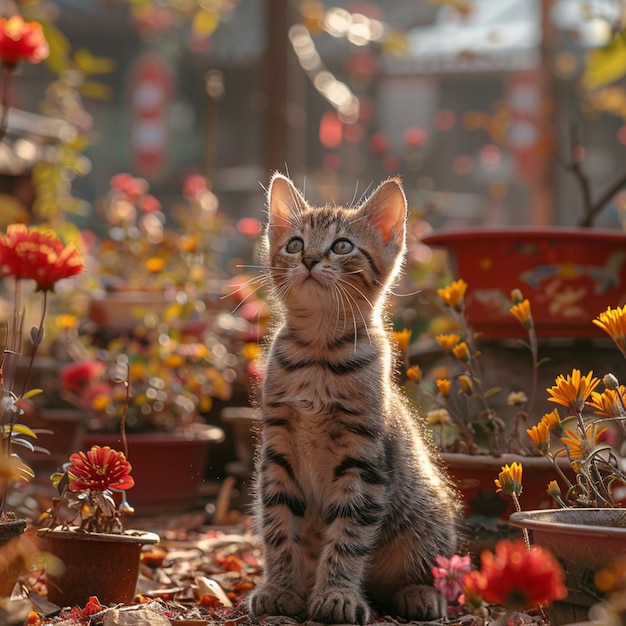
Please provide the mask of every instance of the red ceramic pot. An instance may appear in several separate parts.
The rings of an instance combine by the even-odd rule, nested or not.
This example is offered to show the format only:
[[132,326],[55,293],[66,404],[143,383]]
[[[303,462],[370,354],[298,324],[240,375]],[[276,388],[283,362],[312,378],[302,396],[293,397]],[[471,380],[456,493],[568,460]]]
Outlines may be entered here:
[[[211,445],[222,441],[224,437],[223,431],[216,427],[209,426],[191,431],[168,433],[135,433],[127,435],[128,445],[128,459],[132,466],[132,475],[135,481],[135,486],[126,492],[129,503],[133,506],[137,515],[148,515],[180,512],[191,509],[196,501],[200,487],[204,481],[209,458]],[[87,433],[84,438],[84,449],[88,450],[94,445],[107,446],[120,451],[124,451],[121,436],[116,434]]]
[[428,245],[444,247],[449,251],[453,274],[469,283],[465,303],[470,325],[486,339],[527,336],[521,325],[509,312],[511,291],[518,287],[530,301],[538,337],[596,337],[606,335],[590,321],[608,307],[623,306],[626,302],[626,233],[604,230],[548,227],[544,228],[479,229],[441,232],[425,237],[422,241]]

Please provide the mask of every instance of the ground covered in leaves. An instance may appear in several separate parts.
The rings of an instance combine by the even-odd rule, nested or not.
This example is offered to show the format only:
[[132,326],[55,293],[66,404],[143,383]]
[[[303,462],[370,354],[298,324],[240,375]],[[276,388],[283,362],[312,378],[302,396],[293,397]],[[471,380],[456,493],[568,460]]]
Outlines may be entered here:
[[[157,532],[162,540],[156,545],[143,547],[141,571],[137,589],[136,605],[103,608],[95,598],[84,607],[58,608],[45,599],[45,573],[36,573],[20,578],[21,593],[15,590],[12,599],[0,602],[0,626],[145,626],[177,625],[198,626],[219,626],[297,624],[297,620],[284,617],[267,617],[253,621],[242,609],[242,599],[245,593],[254,587],[263,571],[259,547],[243,517],[235,526],[221,527],[206,525],[204,513],[192,513],[174,518],[133,520],[132,528]],[[463,615],[444,622],[461,626],[482,626],[496,615]],[[545,626],[546,621],[539,616],[517,616],[516,625],[529,624]],[[373,622],[382,626],[416,624],[384,616]]]

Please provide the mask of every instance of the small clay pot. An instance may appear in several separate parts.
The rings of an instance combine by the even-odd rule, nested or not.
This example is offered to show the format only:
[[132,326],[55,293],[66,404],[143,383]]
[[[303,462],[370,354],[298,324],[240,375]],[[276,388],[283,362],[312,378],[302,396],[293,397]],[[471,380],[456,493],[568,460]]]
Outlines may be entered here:
[[[13,547],[18,542],[26,527],[26,521],[21,519],[10,519],[12,520],[0,521],[0,597],[9,597],[14,587],[18,577],[22,572],[22,560],[17,554],[13,555]],[[12,558],[15,556],[19,558]]]
[[58,527],[54,529],[42,529],[37,533],[42,539],[43,549],[57,558],[59,562],[52,565],[48,573],[48,600],[60,606],[84,606],[91,596],[96,596],[103,605],[116,604],[131,604],[134,600],[140,565],[140,554],[143,545],[157,543],[160,537],[154,533],[128,530],[121,534],[87,533],[75,528],[63,529]]

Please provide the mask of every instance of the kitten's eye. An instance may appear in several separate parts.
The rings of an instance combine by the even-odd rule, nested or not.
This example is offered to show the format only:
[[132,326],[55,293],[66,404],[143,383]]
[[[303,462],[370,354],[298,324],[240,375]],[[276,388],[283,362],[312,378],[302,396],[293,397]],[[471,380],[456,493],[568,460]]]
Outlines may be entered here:
[[354,246],[349,240],[345,239],[337,239],[333,244],[331,249],[334,253],[339,254],[347,254],[353,250]]
[[294,254],[302,251],[304,246],[302,239],[296,237],[290,240],[287,244],[285,248],[287,253]]

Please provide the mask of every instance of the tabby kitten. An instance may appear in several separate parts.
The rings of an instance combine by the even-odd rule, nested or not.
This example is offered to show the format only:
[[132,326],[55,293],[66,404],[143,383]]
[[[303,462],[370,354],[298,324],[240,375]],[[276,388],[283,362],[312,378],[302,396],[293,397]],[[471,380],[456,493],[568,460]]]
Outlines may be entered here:
[[265,578],[247,599],[250,614],[290,615],[326,623],[367,623],[372,617],[369,601],[406,619],[435,619],[445,614],[445,601],[433,586],[430,571],[437,554],[450,556],[457,546],[457,498],[424,439],[416,420],[394,381],[394,357],[385,310],[387,294],[404,260],[406,201],[399,179],[387,179],[359,208],[310,207],[288,178],[276,173],[270,184],[265,258],[281,318],[270,345],[260,397],[260,442],[256,471],[256,499],[258,530],[264,548]]

